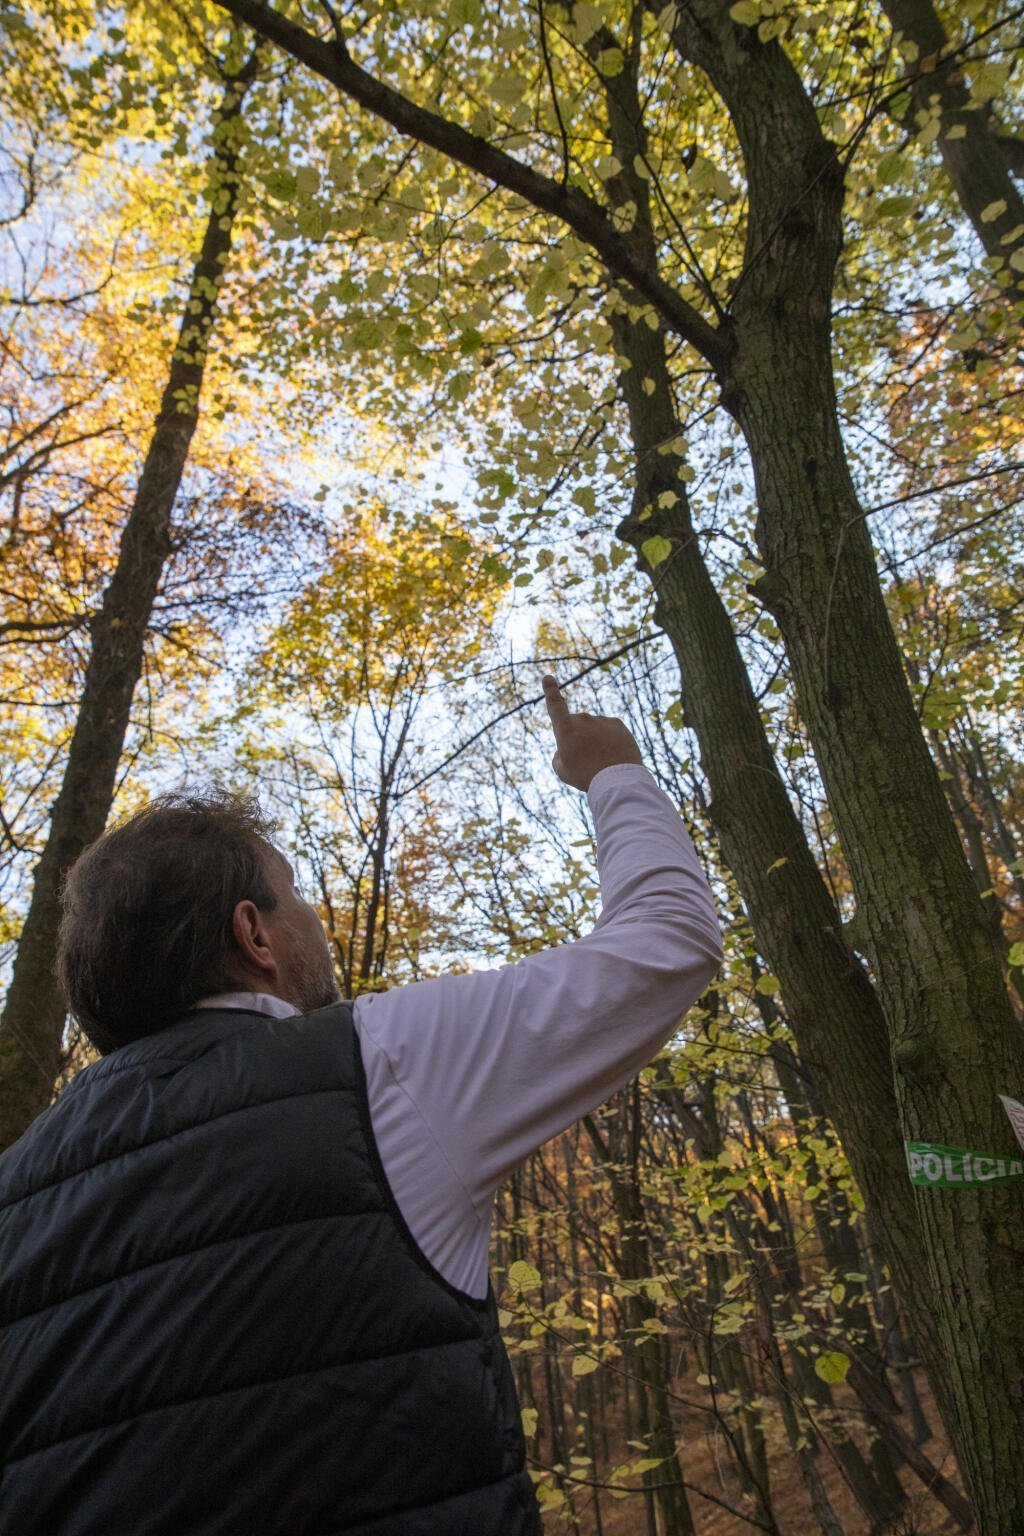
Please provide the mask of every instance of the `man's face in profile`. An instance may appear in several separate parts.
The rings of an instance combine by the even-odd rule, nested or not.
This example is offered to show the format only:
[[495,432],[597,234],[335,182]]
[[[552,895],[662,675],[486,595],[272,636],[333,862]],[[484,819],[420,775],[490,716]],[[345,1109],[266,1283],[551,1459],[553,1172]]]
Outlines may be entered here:
[[328,939],[316,909],[301,896],[296,886],[294,872],[288,860],[276,849],[267,848],[267,878],[276,899],[276,907],[264,917],[267,925],[281,941],[275,946],[281,965],[280,986],[282,995],[302,1012],[308,1012],[340,1000],[340,993],[333,967]]

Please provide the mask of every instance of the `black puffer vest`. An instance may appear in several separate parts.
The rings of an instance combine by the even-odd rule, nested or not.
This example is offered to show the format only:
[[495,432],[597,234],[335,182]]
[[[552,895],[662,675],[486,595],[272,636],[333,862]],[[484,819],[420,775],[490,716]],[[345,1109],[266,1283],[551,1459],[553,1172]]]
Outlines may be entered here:
[[120,1049],[85,1071],[0,1161],[0,1528],[4,1536],[484,1536],[532,1536],[539,1528],[509,1364],[500,1338],[494,1300],[475,1301],[447,1284],[418,1250],[391,1196],[375,1147],[352,1009],[345,1004],[283,1021],[240,1012],[197,1013],[162,1033]]

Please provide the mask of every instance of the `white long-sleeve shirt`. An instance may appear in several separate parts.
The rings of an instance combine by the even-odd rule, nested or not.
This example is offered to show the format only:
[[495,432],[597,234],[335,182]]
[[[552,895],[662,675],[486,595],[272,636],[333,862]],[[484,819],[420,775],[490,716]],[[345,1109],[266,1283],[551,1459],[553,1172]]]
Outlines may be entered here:
[[[721,939],[710,893],[685,826],[648,771],[638,764],[620,764],[598,772],[587,791],[595,825],[603,910],[592,932],[572,943],[546,950],[499,969],[447,975],[355,999],[354,1018],[366,1074],[370,1115],[380,1157],[398,1207],[422,1252],[451,1284],[477,1297],[485,1296],[493,1195],[505,1177],[530,1153],[623,1087],[658,1050],[721,964]],[[263,994],[233,993],[207,999],[200,1006],[243,1007],[282,1017],[296,1012],[285,1000]]]

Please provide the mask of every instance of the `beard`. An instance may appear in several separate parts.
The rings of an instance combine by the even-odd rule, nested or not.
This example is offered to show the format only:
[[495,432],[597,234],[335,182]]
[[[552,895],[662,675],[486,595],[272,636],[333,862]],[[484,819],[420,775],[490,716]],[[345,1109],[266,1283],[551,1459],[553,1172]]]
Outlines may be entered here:
[[311,1012],[342,1000],[336,976],[326,933],[321,927],[319,941],[301,932],[289,923],[287,930],[291,943],[289,974],[285,984],[289,1001],[293,1002],[301,1013]]

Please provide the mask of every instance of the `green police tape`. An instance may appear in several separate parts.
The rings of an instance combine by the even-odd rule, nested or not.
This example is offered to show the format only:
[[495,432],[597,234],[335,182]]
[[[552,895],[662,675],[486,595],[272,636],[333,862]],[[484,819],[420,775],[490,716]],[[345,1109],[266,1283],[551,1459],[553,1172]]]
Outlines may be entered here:
[[911,1182],[921,1187],[961,1187],[967,1185],[992,1183],[1024,1178],[1024,1159],[998,1157],[951,1146],[907,1141],[905,1145]]

